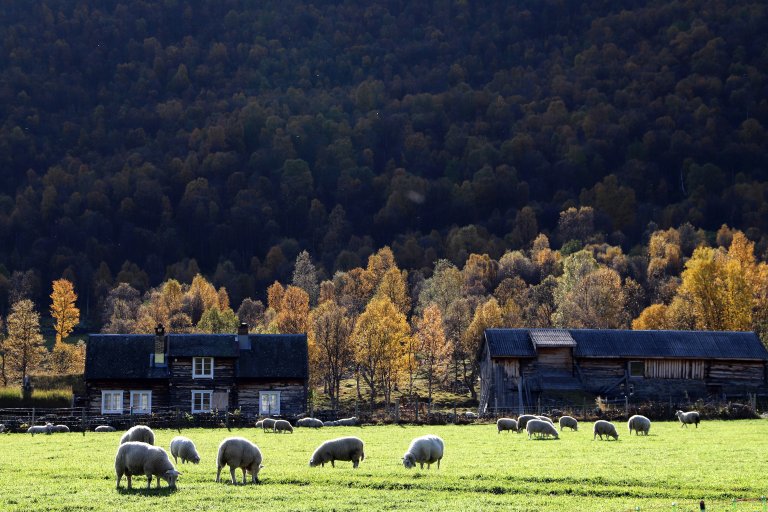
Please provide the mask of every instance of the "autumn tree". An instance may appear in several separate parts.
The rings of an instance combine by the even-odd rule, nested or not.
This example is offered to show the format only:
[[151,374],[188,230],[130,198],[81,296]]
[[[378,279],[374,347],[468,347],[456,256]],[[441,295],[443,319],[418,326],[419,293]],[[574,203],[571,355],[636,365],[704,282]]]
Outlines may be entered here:
[[141,303],[138,291],[127,283],[120,283],[109,292],[105,301],[105,306],[103,314],[103,318],[104,324],[102,328],[102,332],[116,334],[121,333],[126,334],[135,332],[135,326],[139,308]]
[[307,332],[309,312],[309,295],[303,289],[293,285],[289,285],[282,296],[281,303],[276,316],[276,321],[279,332],[286,333],[298,334]]
[[432,304],[425,309],[423,315],[417,321],[415,337],[419,340],[419,353],[421,365],[427,377],[428,395],[429,403],[431,409],[433,384],[446,369],[450,354],[450,348],[444,331],[442,313],[437,305]]
[[425,280],[419,294],[417,312],[420,313],[431,304],[436,304],[443,315],[447,312],[449,306],[456,300],[462,297],[463,276],[461,271],[452,263],[448,260],[444,259],[440,259],[435,263],[433,275],[429,278]]
[[495,298],[491,298],[477,308],[467,329],[463,334],[461,341],[461,345],[462,363],[464,367],[463,378],[465,384],[470,392],[472,399],[477,399],[477,394],[475,387],[477,376],[479,371],[479,367],[476,356],[484,339],[484,333],[486,329],[502,327],[502,311]]
[[219,306],[219,294],[213,285],[200,274],[196,274],[186,292],[183,299],[184,311],[189,317],[192,324],[197,325],[203,313],[214,306]]
[[221,311],[218,305],[214,305],[203,313],[196,327],[198,331],[205,333],[222,334],[235,333],[239,324],[238,318],[230,307]]
[[10,378],[23,383],[24,378],[33,371],[39,368],[47,353],[43,342],[43,338],[40,332],[39,315],[35,310],[32,301],[25,299],[13,304],[11,312],[7,318],[7,337],[5,341],[7,368]]
[[0,378],[3,384],[3,387],[7,387],[8,383],[8,376],[6,370],[6,351],[5,347],[6,343],[6,337],[4,333],[5,329],[5,324],[4,320],[0,317]]
[[331,400],[331,406],[333,410],[337,410],[340,393],[340,384],[345,372],[352,365],[354,353],[351,340],[354,323],[345,309],[332,301],[325,301],[312,311],[309,320],[308,338],[310,358],[310,373],[312,378],[323,383]]
[[46,358],[48,369],[51,373],[59,375],[78,374],[82,374],[84,370],[85,356],[85,343],[81,340],[74,344],[62,342],[57,342]]
[[72,331],[79,321],[80,310],[74,305],[77,298],[72,283],[65,279],[59,279],[52,282],[52,292],[50,296],[52,301],[50,309],[51,315],[55,321],[54,326],[56,333],[55,343],[61,343]]
[[237,311],[237,316],[240,322],[248,324],[250,330],[254,332],[260,332],[265,327],[265,308],[263,302],[259,300],[254,300],[247,296],[241,303]]
[[400,271],[396,266],[386,271],[380,280],[374,296],[386,296],[398,309],[402,314],[407,315],[410,310],[410,298],[407,281],[407,271]]
[[319,282],[316,268],[312,262],[308,251],[302,251],[296,258],[292,280],[292,284],[302,289],[308,294],[311,306],[317,304],[319,292]]

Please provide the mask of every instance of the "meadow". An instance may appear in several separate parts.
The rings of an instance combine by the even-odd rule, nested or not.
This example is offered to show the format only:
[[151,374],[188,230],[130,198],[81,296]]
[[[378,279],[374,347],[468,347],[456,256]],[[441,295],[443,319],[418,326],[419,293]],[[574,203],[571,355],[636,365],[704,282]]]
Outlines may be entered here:
[[[619,424],[619,441],[592,441],[591,423],[581,423],[579,432],[563,431],[559,440],[528,440],[525,434],[496,433],[495,425],[441,426],[393,426],[335,427],[315,430],[296,428],[294,434],[273,434],[254,429],[182,430],[182,434],[194,439],[202,459],[200,465],[178,464],[181,474],[176,491],[164,487],[147,491],[145,477],[134,477],[134,489],[128,492],[124,478],[120,490],[115,490],[114,457],[121,433],[77,433],[46,435],[0,435],[0,511],[99,511],[144,512],[151,510],[237,511],[242,510],[471,510],[563,511],[699,510],[699,500],[705,500],[708,510],[763,510],[761,502],[733,503],[733,499],[756,498],[768,493],[768,427],[766,420],[706,421],[698,428],[681,428],[678,422],[655,422],[648,437],[628,435],[625,424]],[[230,486],[228,470],[221,472],[226,483],[215,483],[217,444],[228,435],[250,438],[261,448],[264,459],[260,485]],[[315,447],[324,440],[350,434],[364,439],[366,458],[355,471],[349,462],[338,462],[336,467],[308,468],[308,460]],[[446,453],[439,470],[406,470],[399,461],[412,438],[428,433],[439,434],[446,442]],[[156,430],[156,444],[167,449],[177,430]]]

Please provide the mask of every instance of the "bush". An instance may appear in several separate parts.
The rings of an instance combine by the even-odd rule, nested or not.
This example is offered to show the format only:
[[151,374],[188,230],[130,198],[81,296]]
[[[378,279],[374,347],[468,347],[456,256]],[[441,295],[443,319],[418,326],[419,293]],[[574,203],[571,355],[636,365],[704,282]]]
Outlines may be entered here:
[[33,390],[32,396],[27,400],[24,399],[20,388],[9,388],[0,388],[0,408],[26,408],[30,407],[49,408],[66,408],[71,407],[72,403],[73,394],[71,389]]

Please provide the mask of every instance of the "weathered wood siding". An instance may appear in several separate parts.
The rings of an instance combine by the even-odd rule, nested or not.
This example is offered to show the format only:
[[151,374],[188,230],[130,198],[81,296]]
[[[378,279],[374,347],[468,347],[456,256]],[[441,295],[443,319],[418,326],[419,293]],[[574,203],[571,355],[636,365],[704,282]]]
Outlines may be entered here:
[[537,347],[538,365],[543,370],[547,370],[551,369],[565,371],[571,374],[573,367],[572,349],[569,347]]
[[588,391],[593,392],[598,392],[605,387],[613,384],[619,379],[625,375],[627,367],[627,361],[616,359],[582,359],[577,361],[584,384]]
[[649,359],[645,361],[645,377],[653,379],[655,378],[662,379],[693,379],[704,380],[706,365],[704,360],[661,360]]
[[707,382],[711,385],[724,387],[723,389],[733,388],[756,387],[766,385],[765,365],[761,362],[757,361],[712,361],[709,365],[706,378]]
[[[236,398],[232,392],[234,387],[235,360],[230,358],[213,358],[213,378],[193,378],[193,357],[175,357],[169,362],[170,378],[170,402],[172,407],[177,407],[182,411],[192,411],[192,390],[212,390],[216,395],[229,392],[229,400],[227,405],[230,410],[236,408]],[[222,401],[217,405],[222,405]]]
[[307,390],[304,382],[300,380],[282,380],[280,381],[237,381],[237,390],[238,406],[243,413],[254,414],[259,414],[259,393],[262,391],[280,391],[280,415],[287,416],[305,413],[307,409]]
[[151,408],[153,412],[169,407],[169,400],[168,385],[167,381],[140,381],[110,380],[101,380],[97,381],[89,381],[86,385],[86,393],[89,412],[95,414],[101,414],[101,409],[102,391],[107,390],[123,390],[123,413],[128,414],[130,411],[130,392],[150,390],[152,393],[152,399]]

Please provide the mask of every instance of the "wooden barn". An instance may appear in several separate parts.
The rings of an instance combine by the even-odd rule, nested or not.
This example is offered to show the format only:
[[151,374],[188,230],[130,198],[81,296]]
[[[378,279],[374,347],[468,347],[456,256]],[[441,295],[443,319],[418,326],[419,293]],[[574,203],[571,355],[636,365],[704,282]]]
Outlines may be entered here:
[[86,350],[85,381],[88,406],[92,414],[148,414],[164,410],[177,410],[191,414],[240,409],[242,413],[256,415],[293,415],[305,412],[307,404],[308,376],[308,351],[306,335],[274,335],[248,334],[247,325],[242,324],[237,334],[166,334],[162,326],[158,326],[154,335],[93,334],[89,336]]
[[659,400],[745,394],[768,391],[768,352],[756,334],[749,332],[596,330],[586,329],[488,329],[478,357],[480,362],[480,411],[520,410],[541,395],[574,391],[604,396],[631,393],[635,400]]

